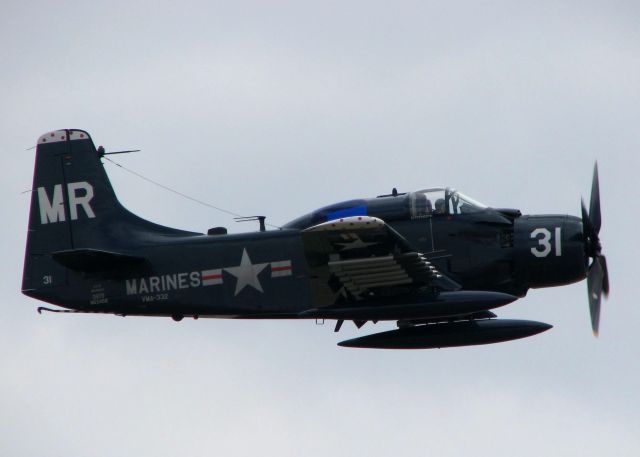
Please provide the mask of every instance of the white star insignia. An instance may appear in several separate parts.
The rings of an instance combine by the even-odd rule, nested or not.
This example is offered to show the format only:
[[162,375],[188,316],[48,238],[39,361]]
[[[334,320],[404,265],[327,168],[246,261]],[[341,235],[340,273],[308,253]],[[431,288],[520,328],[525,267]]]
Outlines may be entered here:
[[262,293],[264,293],[258,278],[259,273],[268,265],[268,263],[252,264],[246,249],[244,248],[240,265],[235,267],[225,268],[223,269],[237,278],[236,288],[234,296],[237,296],[239,292],[243,290],[246,286],[250,286]]

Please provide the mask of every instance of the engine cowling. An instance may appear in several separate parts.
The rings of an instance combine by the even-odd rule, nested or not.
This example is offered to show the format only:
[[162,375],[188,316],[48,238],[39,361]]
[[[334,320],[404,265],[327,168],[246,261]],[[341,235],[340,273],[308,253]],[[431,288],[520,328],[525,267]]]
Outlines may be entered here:
[[515,222],[515,237],[514,241],[515,255],[515,270],[519,281],[528,288],[535,288],[557,286],[578,282],[586,277],[586,268],[587,262],[584,245],[582,222],[580,218],[564,215],[529,215],[518,218]]

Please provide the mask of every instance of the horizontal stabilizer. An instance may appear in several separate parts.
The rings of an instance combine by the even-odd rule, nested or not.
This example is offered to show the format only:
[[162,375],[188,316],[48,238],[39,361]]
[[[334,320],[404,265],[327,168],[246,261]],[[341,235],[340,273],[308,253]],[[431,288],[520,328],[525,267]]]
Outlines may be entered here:
[[65,267],[77,271],[89,273],[111,272],[125,268],[128,269],[142,266],[146,262],[145,258],[108,251],[92,249],[73,249],[54,252],[51,255],[54,260]]

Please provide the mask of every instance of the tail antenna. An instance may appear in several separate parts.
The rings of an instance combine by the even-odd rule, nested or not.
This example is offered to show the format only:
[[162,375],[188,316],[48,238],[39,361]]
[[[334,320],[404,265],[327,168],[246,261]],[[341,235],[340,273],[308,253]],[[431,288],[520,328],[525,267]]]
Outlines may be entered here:
[[101,158],[107,155],[122,154],[127,153],[138,152],[142,151],[139,149],[134,150],[130,150],[116,151],[106,152],[104,147],[100,145],[97,149],[98,155]]

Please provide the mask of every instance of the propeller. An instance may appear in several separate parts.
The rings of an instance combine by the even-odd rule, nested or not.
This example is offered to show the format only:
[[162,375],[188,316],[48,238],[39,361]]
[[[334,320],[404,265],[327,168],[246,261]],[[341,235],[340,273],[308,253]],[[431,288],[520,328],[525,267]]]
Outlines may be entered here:
[[599,237],[599,233],[601,228],[601,217],[599,184],[597,161],[594,167],[592,184],[590,205],[588,213],[583,200],[581,206],[582,214],[583,232],[585,240],[585,249],[586,255],[592,259],[591,263],[588,267],[587,272],[587,279],[589,306],[593,333],[597,337],[599,327],[601,302],[602,296],[608,297],[610,287],[606,259],[602,252],[602,248]]

